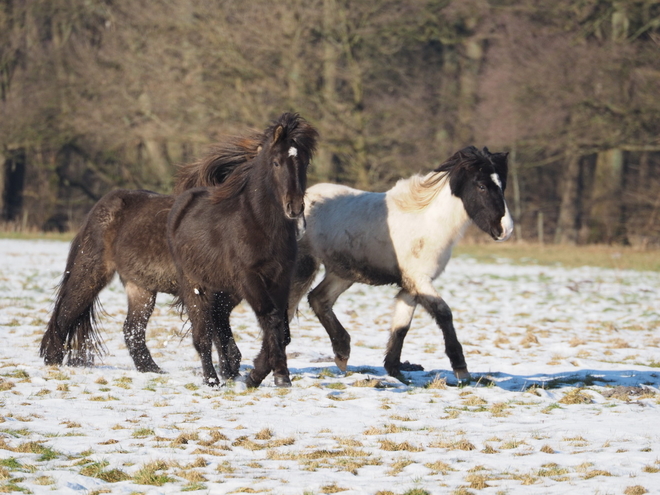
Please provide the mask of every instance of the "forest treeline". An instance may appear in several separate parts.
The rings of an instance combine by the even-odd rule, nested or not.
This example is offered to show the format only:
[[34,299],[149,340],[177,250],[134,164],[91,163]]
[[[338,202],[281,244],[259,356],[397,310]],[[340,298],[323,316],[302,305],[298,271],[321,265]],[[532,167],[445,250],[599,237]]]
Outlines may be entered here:
[[371,190],[386,190],[400,177],[432,169],[458,149],[473,144],[511,153],[507,197],[515,219],[517,239],[570,243],[606,242],[650,246],[660,244],[660,0],[305,0],[0,0],[0,159],[1,221],[16,228],[75,229],[94,202],[114,187],[143,188],[169,193],[177,165],[194,159],[221,136],[263,128],[282,111],[297,111],[321,132],[320,150],[310,169],[310,182],[333,181]]

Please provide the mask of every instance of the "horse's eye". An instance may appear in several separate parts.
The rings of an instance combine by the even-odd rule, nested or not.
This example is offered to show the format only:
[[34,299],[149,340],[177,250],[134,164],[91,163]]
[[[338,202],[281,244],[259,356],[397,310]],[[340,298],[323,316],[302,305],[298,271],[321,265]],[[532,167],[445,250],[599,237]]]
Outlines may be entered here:
[[273,163],[273,164],[275,167],[279,167],[280,165],[279,161],[275,160]]
[[486,190],[486,186],[483,184],[478,184],[477,186],[480,191],[484,191]]

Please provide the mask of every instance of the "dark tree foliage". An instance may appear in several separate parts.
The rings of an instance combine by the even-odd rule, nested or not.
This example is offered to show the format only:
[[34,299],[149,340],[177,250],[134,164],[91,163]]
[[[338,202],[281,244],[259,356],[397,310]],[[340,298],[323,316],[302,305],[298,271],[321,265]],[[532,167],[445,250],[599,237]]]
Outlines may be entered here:
[[258,128],[283,111],[294,110],[315,124],[321,132],[320,151],[309,173],[312,180],[340,182],[371,190],[385,190],[399,177],[433,168],[456,150],[471,144],[511,152],[511,178],[507,196],[518,223],[517,238],[574,243],[609,242],[660,245],[660,21],[660,1],[642,0],[314,0],[290,2],[218,0],[169,1],[115,0],[0,0],[0,183],[2,220],[12,227],[74,229],[94,202],[113,187],[147,188],[168,193],[177,164],[191,160],[222,135]]

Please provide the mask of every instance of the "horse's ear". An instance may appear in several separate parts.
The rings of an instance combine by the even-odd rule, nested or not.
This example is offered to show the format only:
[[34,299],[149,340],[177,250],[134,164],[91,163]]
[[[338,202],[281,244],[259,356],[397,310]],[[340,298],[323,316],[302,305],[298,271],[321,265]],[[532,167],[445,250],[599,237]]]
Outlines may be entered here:
[[274,130],[272,144],[273,144],[277,143],[280,138],[282,137],[283,131],[283,127],[282,125],[278,125]]

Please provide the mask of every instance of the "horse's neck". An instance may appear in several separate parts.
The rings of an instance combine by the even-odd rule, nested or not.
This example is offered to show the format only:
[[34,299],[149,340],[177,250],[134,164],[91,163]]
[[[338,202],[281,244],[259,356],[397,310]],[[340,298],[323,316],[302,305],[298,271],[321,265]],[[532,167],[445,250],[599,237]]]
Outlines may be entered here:
[[416,234],[425,232],[426,246],[429,251],[434,253],[433,257],[445,258],[449,256],[453,246],[462,236],[470,223],[470,219],[464,207],[461,199],[451,194],[450,183],[445,182],[438,193],[428,206],[415,214],[419,217],[414,221],[409,221]]
[[284,229],[290,227],[285,216],[281,202],[277,199],[272,189],[272,182],[267,175],[257,174],[253,171],[247,182],[245,192],[243,199],[246,204],[246,208],[251,211],[255,222],[267,231],[273,230]]

